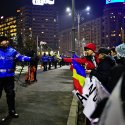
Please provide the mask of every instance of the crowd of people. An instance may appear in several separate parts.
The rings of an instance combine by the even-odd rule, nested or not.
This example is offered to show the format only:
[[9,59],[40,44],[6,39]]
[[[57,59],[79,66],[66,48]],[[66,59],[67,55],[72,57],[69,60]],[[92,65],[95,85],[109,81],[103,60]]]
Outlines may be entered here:
[[[112,92],[117,84],[118,81],[121,76],[125,71],[125,43],[123,43],[120,45],[119,46],[110,48],[102,47],[99,48],[97,52],[96,49],[96,47],[94,43],[88,43],[84,48],[84,56],[81,58],[66,58],[62,59],[66,62],[70,62],[71,64],[73,59],[74,60],[80,64],[84,66],[87,76],[88,77],[91,79],[92,76],[94,76],[100,81],[103,86],[107,91],[108,93],[112,94]],[[109,98],[105,98],[97,104],[97,107],[93,114],[91,118],[95,119],[96,118],[100,118],[106,103],[108,99]],[[124,102],[125,98],[125,92],[122,92],[122,95],[121,95],[123,99],[122,101]],[[87,125],[90,125],[91,123],[88,119],[87,121]],[[124,85],[122,86],[125,86],[125,83],[123,83]],[[124,111],[125,109],[125,108],[123,109]],[[83,90],[84,92],[84,89]]]
[[43,67],[44,68],[43,71],[51,70],[51,66],[55,66],[54,67],[56,70],[58,63],[60,67],[65,64],[64,63],[62,60],[63,57],[60,55],[59,57],[58,54],[55,52],[52,56],[49,52],[48,56],[46,53],[43,54],[40,60],[41,64]]
[[[64,65],[64,62],[72,63],[73,59],[80,64],[84,66],[86,71],[87,77],[90,77],[95,76],[101,83],[107,91],[111,94],[117,84],[117,83],[119,79],[123,74],[124,77],[125,67],[125,42],[120,45],[116,47],[109,48],[103,47],[99,48],[96,52],[96,47],[94,43],[88,43],[84,48],[83,57],[81,58],[65,58],[62,56],[58,56],[56,52],[54,55],[48,54],[47,56],[45,52],[42,56],[43,57],[38,57],[35,51],[31,51],[27,56],[22,55],[13,48],[9,46],[9,42],[8,38],[4,36],[0,36],[0,87],[0,98],[2,95],[2,90],[4,89],[6,93],[7,102],[8,106],[8,114],[16,118],[19,116],[16,112],[15,107],[15,102],[14,81],[14,77],[15,73],[14,73],[16,66],[16,62],[18,61],[29,62],[29,66],[28,71],[26,74],[25,79],[26,82],[30,80],[32,82],[36,82],[37,80],[37,76],[36,78],[37,72],[37,66],[39,61],[43,67],[43,71],[51,70],[51,69],[52,64],[56,70],[58,63],[60,66]],[[104,99],[106,100],[99,103],[101,104],[98,104],[96,109],[92,116],[92,118],[100,118],[106,103],[108,99]],[[125,93],[122,88],[121,94],[122,101],[124,102],[125,100]],[[88,120],[87,125],[91,124]],[[124,81],[122,87],[123,87],[125,87]],[[125,106],[124,108],[123,106],[124,110],[125,112]]]
[[[14,85],[15,77],[16,63],[19,62],[26,62],[26,65],[28,62],[28,70],[25,76],[25,84],[31,82],[37,82],[37,67],[40,60],[41,65],[44,67],[43,71],[46,71],[51,69],[51,65],[54,64],[54,67],[57,68],[57,62],[58,62],[61,68],[61,65],[63,65],[61,58],[62,57],[59,57],[57,58],[56,52],[52,57],[49,53],[49,55],[44,54],[42,57],[38,57],[35,51],[33,50],[32,50],[26,54],[28,56],[22,55],[9,45],[9,39],[5,36],[0,36],[0,99],[2,95],[2,91],[5,90],[7,100],[8,108],[8,115],[12,117],[17,118],[19,117],[18,113],[16,113],[15,104],[15,96]],[[49,65],[48,69],[47,70],[47,65]]]

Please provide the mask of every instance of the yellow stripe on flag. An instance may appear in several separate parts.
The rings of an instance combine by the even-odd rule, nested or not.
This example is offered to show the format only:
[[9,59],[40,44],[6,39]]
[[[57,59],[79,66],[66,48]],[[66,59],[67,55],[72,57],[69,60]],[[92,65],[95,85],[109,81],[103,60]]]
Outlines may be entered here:
[[75,69],[73,69],[73,78],[77,79],[79,82],[81,87],[85,86],[84,85],[85,79],[85,77],[81,76],[78,74],[77,73]]

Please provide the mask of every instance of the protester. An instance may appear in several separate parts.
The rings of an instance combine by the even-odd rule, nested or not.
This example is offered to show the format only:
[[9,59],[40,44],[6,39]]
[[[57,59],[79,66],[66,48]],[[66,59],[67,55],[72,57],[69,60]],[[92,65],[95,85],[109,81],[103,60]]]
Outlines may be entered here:
[[99,56],[98,57],[100,61],[98,65],[97,69],[91,70],[86,70],[87,73],[90,73],[91,76],[95,76],[102,84],[107,90],[110,88],[110,84],[109,86],[108,83],[109,77],[111,70],[115,65],[116,64],[114,59],[112,58],[110,58],[112,57],[108,55],[108,49],[104,48],[100,48],[98,52]]
[[119,63],[119,59],[117,55],[117,53],[115,49],[115,47],[114,47],[110,49],[111,51],[111,55],[115,60],[117,64]]
[[109,91],[112,92],[112,91],[116,85],[116,84],[118,81],[121,75],[125,70],[125,43],[121,44],[120,45],[116,47],[116,51],[119,59],[118,63],[119,62],[117,66],[112,69],[110,75],[111,73],[109,80],[108,84],[109,83],[110,84],[110,88]]
[[16,61],[20,61],[29,62],[33,60],[30,57],[24,56],[19,53],[13,48],[9,46],[9,42],[8,38],[4,36],[0,36],[0,99],[2,95],[2,91],[4,88],[6,95],[8,107],[8,111],[9,115],[15,118],[16,118],[20,116],[16,113],[15,106],[15,99],[14,82],[14,77],[15,73]]
[[[109,85],[108,89],[109,93],[110,91],[111,97],[109,97],[109,101],[107,97],[98,104],[96,109],[92,116],[92,118],[100,118],[101,116],[101,121],[100,119],[99,125],[101,125],[105,123],[105,125],[108,125],[110,122],[110,125],[118,124],[116,123],[118,122],[124,124],[125,118],[125,104],[124,106],[125,96],[125,90],[124,92],[125,84],[125,53],[124,48],[125,48],[124,44],[122,44],[116,47],[116,53],[118,53],[120,61],[121,62],[117,64],[119,65],[114,66],[111,71],[109,76],[108,85]],[[110,106],[109,108],[109,104],[111,104]],[[122,79],[121,80],[121,81],[118,80]],[[115,110],[116,108],[117,110],[117,111]],[[123,102],[123,105],[120,104],[122,104]],[[109,117],[104,117],[107,116]],[[115,87],[115,91],[114,89]],[[116,103],[117,101],[117,105]],[[104,108],[105,106],[105,110]]]
[[66,62],[67,62],[71,63],[72,61],[72,59],[73,59],[77,62],[83,65],[86,69],[91,70],[95,69],[97,66],[99,62],[98,57],[96,54],[96,47],[94,43],[88,43],[84,48],[85,52],[86,50],[86,55],[82,58],[64,58],[62,59]]

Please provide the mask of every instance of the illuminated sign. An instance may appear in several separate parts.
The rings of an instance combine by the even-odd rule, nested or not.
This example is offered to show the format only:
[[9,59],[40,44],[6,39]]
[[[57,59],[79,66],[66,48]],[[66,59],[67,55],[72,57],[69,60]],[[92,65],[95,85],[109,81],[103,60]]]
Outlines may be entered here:
[[114,3],[121,2],[125,2],[125,0],[106,0],[106,4]]
[[55,0],[32,0],[33,5],[43,5],[47,4],[52,5],[54,4]]

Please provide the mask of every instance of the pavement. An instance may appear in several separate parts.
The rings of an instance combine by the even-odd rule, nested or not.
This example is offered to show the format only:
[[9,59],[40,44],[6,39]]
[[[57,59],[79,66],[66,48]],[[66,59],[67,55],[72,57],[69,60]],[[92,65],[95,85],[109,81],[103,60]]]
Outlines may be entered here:
[[[64,66],[60,68],[54,69],[44,72],[42,70],[38,65],[37,79],[38,81],[34,83],[30,84],[29,84],[25,87],[20,86],[24,81],[24,76],[26,75],[22,74],[20,80],[21,81],[15,82],[16,100],[16,111],[20,114],[19,118],[14,119],[9,119],[3,123],[1,124],[4,125],[76,125],[77,123],[77,118],[78,106],[76,101],[72,94],[73,87],[72,80],[72,73],[69,69],[69,66]],[[1,99],[0,100],[0,118],[1,118],[7,115],[7,108],[6,99],[4,91]],[[16,72],[18,78],[19,71],[18,70],[21,68],[17,67],[17,70]],[[25,67],[23,71],[24,74],[27,71],[27,68]]]
[[[16,66],[16,69],[15,74],[19,74],[22,69],[22,71],[21,75],[22,74],[28,71],[28,66],[24,66],[23,69],[22,66]],[[41,68],[41,65],[38,65],[38,70],[42,69]]]

